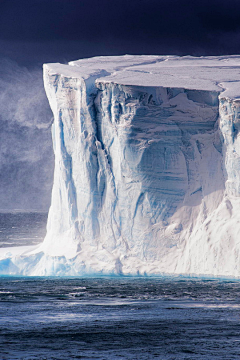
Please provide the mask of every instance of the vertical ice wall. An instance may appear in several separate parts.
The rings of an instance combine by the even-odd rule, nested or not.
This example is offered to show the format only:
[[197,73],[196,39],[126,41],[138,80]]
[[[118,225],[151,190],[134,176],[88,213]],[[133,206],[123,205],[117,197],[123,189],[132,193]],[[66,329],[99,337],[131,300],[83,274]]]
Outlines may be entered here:
[[[205,218],[197,218],[196,224],[191,233],[184,241],[184,246],[181,250],[181,254],[178,258],[178,262],[175,269],[176,272],[197,274],[204,275],[213,275],[240,276],[240,218],[239,214],[240,204],[240,194],[239,190],[240,172],[240,159],[239,116],[240,112],[239,101],[230,99],[223,94],[219,96],[219,116],[218,125],[221,142],[216,146],[221,154],[222,178],[223,191],[219,197],[211,200],[212,206],[209,208],[205,207]],[[212,181],[213,189],[217,190],[220,173],[218,175],[213,173]],[[212,166],[213,162],[210,162],[210,167],[206,170],[210,173],[213,169]],[[206,202],[208,195],[203,198],[202,204]],[[209,159],[212,155],[207,151],[206,155]]]
[[[95,112],[93,103],[96,92],[94,85],[94,76],[85,80],[74,77],[70,78],[63,75],[55,74],[48,75],[48,70],[45,73],[45,86],[50,105],[52,109],[55,119],[52,130],[53,138],[53,144],[55,155],[55,168],[51,207],[49,213],[46,243],[49,247],[49,252],[55,255],[62,254],[71,256],[81,249],[80,245],[85,235],[94,242],[95,234],[97,230],[96,204],[99,198],[98,193],[98,182],[97,178],[98,166],[98,153],[97,148],[101,145],[97,142],[96,135],[96,131]],[[97,73],[96,77],[102,74]]]
[[233,140],[236,135],[238,110],[226,100],[220,100],[221,117],[219,123],[219,92],[145,86],[123,85],[94,80],[100,77],[99,73],[83,78],[54,73],[45,66],[45,87],[54,116],[53,137],[55,156],[55,174],[47,236],[43,245],[45,253],[52,256],[64,256],[70,259],[77,256],[82,265],[97,271],[135,273],[141,268],[140,272],[180,272],[207,273],[212,266],[217,266],[211,258],[211,264],[198,258],[202,253],[206,257],[206,250],[199,251],[198,246],[203,249],[211,235],[208,231],[202,235],[204,225],[217,210],[228,192],[235,192],[239,190],[235,180],[238,163],[237,147]]
[[226,190],[227,194],[232,195],[236,197],[240,196],[240,143],[239,139],[240,121],[240,100],[232,100],[224,97],[220,99],[220,129],[222,137],[223,143],[223,150],[224,162],[226,185]]
[[225,276],[240,276],[240,133],[240,56],[203,58],[160,56],[125,56],[121,57],[103,57],[80,60],[66,65],[54,64],[44,65],[44,80],[46,92],[54,115],[54,122],[52,130],[55,159],[54,183],[48,221],[47,235],[42,245],[27,249],[0,249],[0,274],[49,275],[118,274],[151,274],[168,273]]

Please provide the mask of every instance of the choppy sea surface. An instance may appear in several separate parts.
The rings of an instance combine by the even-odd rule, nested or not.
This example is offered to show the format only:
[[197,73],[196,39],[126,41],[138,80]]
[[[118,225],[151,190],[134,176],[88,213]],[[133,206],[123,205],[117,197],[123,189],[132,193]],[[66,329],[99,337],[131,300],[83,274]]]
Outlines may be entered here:
[[[231,280],[209,279],[199,279],[175,277],[149,278],[120,277],[78,278],[4,277],[0,278],[0,359],[40,359],[188,359],[240,359],[240,282]],[[12,225],[5,224],[5,233],[8,237],[8,242],[17,242],[17,229],[12,239]],[[27,241],[29,245],[36,242],[36,238],[29,236]],[[40,223],[34,225],[34,220],[31,227],[41,229]],[[18,225],[21,240],[23,231],[22,226]],[[9,235],[6,229],[9,226]],[[12,223],[7,219],[7,224]]]
[[31,212],[26,212],[14,211],[10,213],[6,212],[0,212],[0,247],[20,246],[35,245],[43,241],[46,234],[47,213]]

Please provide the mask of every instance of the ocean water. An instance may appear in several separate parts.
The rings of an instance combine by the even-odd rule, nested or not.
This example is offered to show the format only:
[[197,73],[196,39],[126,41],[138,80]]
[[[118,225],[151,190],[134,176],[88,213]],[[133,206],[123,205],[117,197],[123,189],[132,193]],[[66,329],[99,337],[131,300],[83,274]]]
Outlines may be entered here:
[[[231,280],[182,278],[178,277],[110,277],[86,278],[4,277],[0,278],[0,359],[22,359],[26,360],[39,359],[186,359],[240,359],[240,282]],[[8,219],[6,224],[0,223],[8,238],[7,242],[18,243],[18,230],[12,230],[12,222]],[[26,241],[30,244],[36,242],[36,237],[31,237],[32,231],[24,231],[21,221],[19,221],[19,242]],[[32,225],[38,231],[46,221],[35,216]],[[29,227],[29,213],[26,222]]]
[[48,214],[41,212],[26,212],[14,211],[10,213],[6,212],[0,212],[0,247],[18,246],[35,245],[43,241],[46,234],[46,226],[47,218]]

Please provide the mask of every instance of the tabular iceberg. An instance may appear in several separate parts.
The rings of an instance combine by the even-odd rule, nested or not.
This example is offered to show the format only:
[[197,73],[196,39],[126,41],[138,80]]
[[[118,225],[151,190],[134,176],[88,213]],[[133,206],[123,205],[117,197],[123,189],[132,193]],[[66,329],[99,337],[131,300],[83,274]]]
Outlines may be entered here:
[[21,249],[2,249],[0,253],[0,273],[35,275],[132,274],[187,274],[221,276],[240,276],[240,75],[240,56],[217,57],[139,56],[99,57],[71,62],[67,65],[55,64],[44,64],[44,80],[45,88],[54,117],[52,132],[55,157],[54,182],[46,236],[44,243],[35,248]]

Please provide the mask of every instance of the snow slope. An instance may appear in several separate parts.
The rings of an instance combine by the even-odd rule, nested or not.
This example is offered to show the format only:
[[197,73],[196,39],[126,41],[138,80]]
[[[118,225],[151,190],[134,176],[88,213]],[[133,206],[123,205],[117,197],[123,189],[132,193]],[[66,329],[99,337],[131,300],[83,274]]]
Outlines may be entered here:
[[240,276],[240,196],[240,142],[239,138],[240,118],[240,56],[204,57],[199,58],[170,56],[126,56],[116,57],[100,57],[75,61],[68,65],[54,64],[44,64],[44,80],[46,92],[55,118],[52,131],[55,156],[55,168],[51,207],[49,212],[47,235],[42,245],[36,248],[20,249],[3,249],[0,253],[0,273],[38,275],[126,274],[156,274],[165,273],[222,276]]

